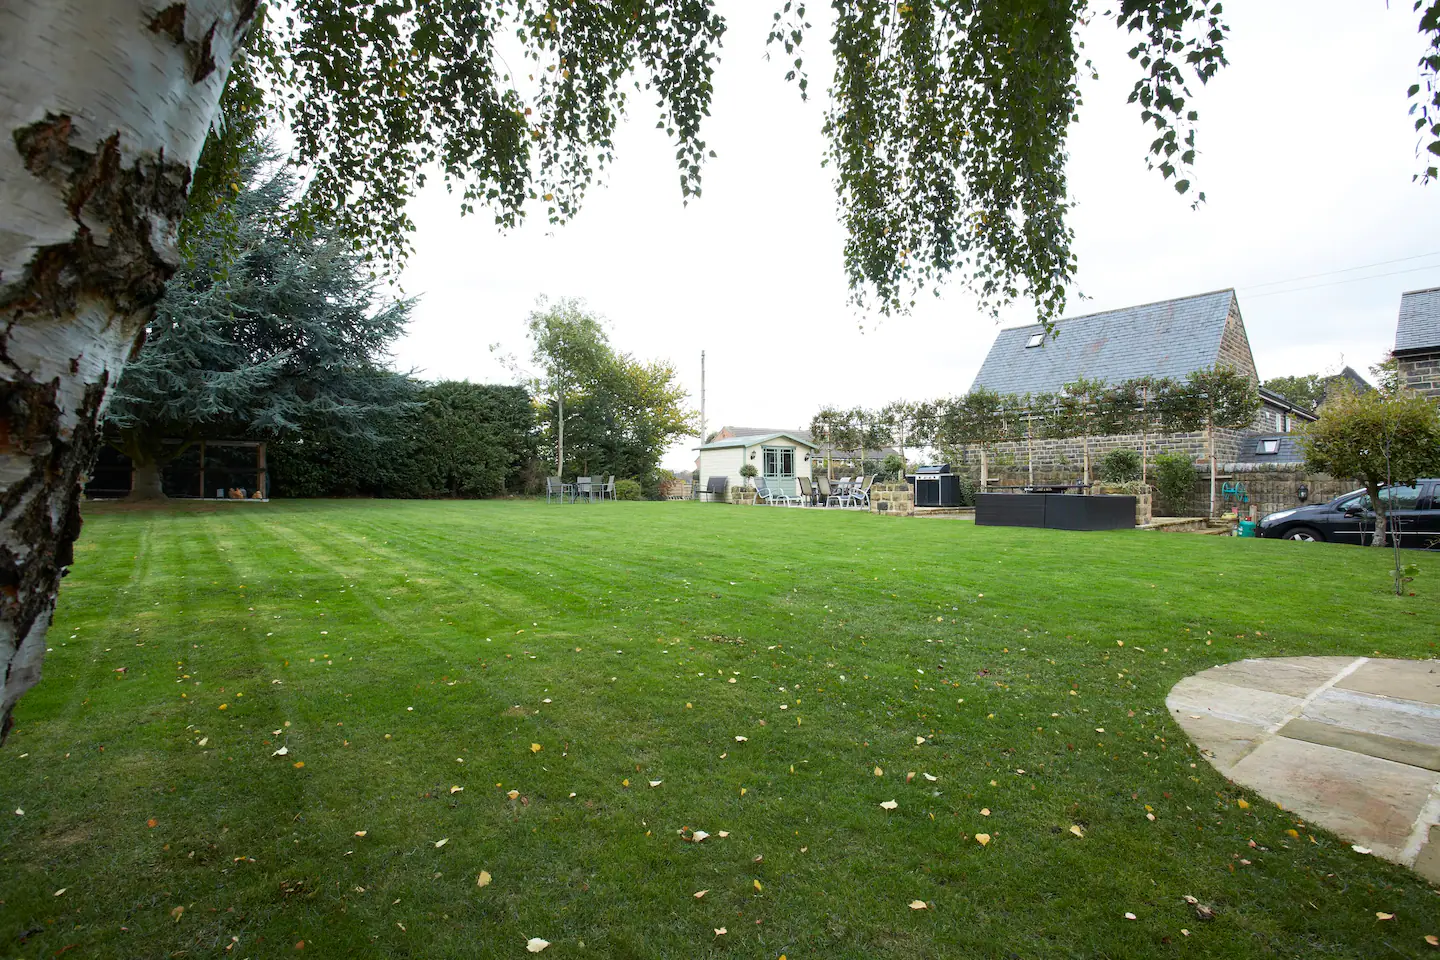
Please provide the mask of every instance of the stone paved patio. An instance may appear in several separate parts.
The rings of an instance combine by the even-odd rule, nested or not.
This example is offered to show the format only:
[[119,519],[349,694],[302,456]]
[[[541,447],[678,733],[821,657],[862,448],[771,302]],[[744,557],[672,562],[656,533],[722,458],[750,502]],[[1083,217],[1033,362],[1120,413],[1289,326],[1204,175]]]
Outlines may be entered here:
[[1440,884],[1440,661],[1408,661],[1345,657],[1303,657],[1241,661],[1212,668],[1178,682],[1166,699],[1172,715],[1221,774],[1377,855],[1413,868],[1433,883]]

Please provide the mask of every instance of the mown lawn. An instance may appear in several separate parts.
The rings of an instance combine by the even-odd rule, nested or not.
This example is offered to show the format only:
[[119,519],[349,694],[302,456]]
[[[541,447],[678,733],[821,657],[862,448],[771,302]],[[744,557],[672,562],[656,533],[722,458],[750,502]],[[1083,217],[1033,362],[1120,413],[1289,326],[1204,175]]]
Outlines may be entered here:
[[[1440,897],[1409,871],[1355,853],[1343,842],[1228,784],[1190,746],[1164,709],[1165,692],[1185,674],[1244,657],[1325,654],[1431,657],[1440,638],[1440,557],[1422,555],[1412,597],[1389,596],[1388,556],[1359,548],[1146,533],[1072,534],[826,512],[684,504],[547,505],[527,502],[297,502],[90,509],[74,572],[65,582],[43,684],[23,701],[0,763],[0,957],[172,957],[521,957],[532,936],[551,941],[545,957],[929,958],[1427,956],[1440,929]],[[1217,919],[1201,923],[1185,895],[1215,907]]]

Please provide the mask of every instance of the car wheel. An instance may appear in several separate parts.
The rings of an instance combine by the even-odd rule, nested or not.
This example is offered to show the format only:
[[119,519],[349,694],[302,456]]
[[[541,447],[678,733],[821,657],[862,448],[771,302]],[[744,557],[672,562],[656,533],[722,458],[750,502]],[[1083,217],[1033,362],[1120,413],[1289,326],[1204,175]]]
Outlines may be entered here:
[[1297,526],[1286,532],[1284,539],[1295,541],[1310,542],[1323,542],[1325,538],[1319,531],[1311,527],[1305,526]]

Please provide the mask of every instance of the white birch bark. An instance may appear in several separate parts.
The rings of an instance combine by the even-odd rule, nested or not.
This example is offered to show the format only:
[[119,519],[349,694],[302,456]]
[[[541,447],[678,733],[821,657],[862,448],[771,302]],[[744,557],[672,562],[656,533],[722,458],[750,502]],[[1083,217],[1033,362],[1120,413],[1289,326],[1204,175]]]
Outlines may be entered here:
[[80,484],[94,455],[106,388],[115,384],[178,260],[177,231],[195,163],[213,118],[231,61],[254,12],[255,0],[191,0],[187,3],[138,0],[0,0],[0,341],[0,702],[0,740],[8,733],[15,701],[37,682],[59,580],[73,558],[72,544],[79,531]]

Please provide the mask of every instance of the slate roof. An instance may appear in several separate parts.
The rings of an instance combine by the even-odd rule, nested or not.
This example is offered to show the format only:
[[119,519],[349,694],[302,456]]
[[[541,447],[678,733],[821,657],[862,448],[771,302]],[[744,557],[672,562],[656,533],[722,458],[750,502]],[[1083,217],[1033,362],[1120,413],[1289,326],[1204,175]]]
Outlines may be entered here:
[[1145,375],[1183,379],[1198,369],[1213,366],[1219,361],[1221,340],[1235,294],[1233,288],[1214,292],[1062,320],[1041,346],[1026,348],[1027,342],[1044,328],[1038,324],[1001,330],[972,385],[1004,394],[1058,392],[1064,384],[1083,377],[1117,383]]
[[1440,350],[1440,288],[1407,292],[1402,295],[1394,349],[1396,353],[1430,350]]
[[[1235,463],[1244,464],[1302,463],[1305,459],[1304,453],[1300,448],[1297,434],[1255,434],[1244,438],[1242,450]],[[1261,439],[1279,439],[1279,445],[1276,454],[1259,454],[1255,452]]]

